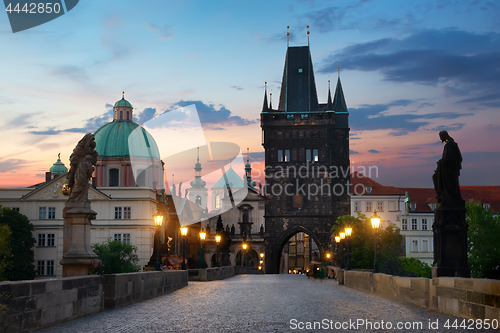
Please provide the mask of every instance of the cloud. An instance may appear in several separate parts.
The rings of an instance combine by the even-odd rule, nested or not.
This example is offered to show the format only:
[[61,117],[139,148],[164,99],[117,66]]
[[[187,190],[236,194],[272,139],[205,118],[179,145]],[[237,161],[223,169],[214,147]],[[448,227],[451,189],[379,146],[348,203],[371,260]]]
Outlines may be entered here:
[[[249,155],[252,160],[264,160],[265,156],[265,152],[250,152]],[[245,152],[243,153],[244,157],[244,158],[246,162],[246,157],[247,153]]]
[[233,86],[230,87],[237,90],[242,90],[245,88],[241,88],[243,87],[233,85]]
[[465,126],[465,123],[456,123],[458,124],[446,125],[442,125],[432,128],[433,131],[444,131],[442,130],[451,131],[457,131],[461,129]]
[[153,23],[149,23],[147,26],[149,30],[153,31],[157,34],[159,39],[164,40],[171,40],[174,34],[172,25],[164,25],[160,26]]
[[17,169],[24,167],[27,163],[27,161],[26,160],[18,159],[2,159],[4,160],[0,160],[0,172],[5,172]]
[[[367,72],[373,71],[382,74],[384,80],[399,83],[411,82],[420,84],[433,85],[443,84],[444,96],[463,95],[473,91],[485,94],[496,94],[494,101],[499,101],[500,76],[498,72],[500,53],[500,33],[487,33],[481,34],[451,29],[427,30],[416,32],[402,39],[390,38],[380,39],[348,46],[329,56],[320,68],[320,73],[337,73],[337,65],[348,70],[355,70]],[[471,102],[470,99],[462,102]]]
[[82,67],[77,66],[73,65],[63,65],[57,67],[53,69],[53,73],[56,75],[65,76],[73,80],[78,81],[86,80],[88,77],[84,68]]
[[21,126],[27,125],[31,123],[33,119],[33,116],[38,115],[37,113],[24,113],[26,114],[21,114],[17,116],[11,120],[6,123],[6,127],[8,128],[15,127],[23,127]]
[[219,105],[218,110],[213,103],[206,104],[201,101],[194,101],[190,100],[186,101],[182,100],[170,106],[169,110],[173,110],[179,107],[185,107],[194,104],[196,107],[199,117],[202,126],[221,130],[225,126],[244,126],[252,124],[259,122],[257,119],[253,120],[245,119],[238,116],[232,116],[230,110],[226,109],[223,105]]
[[368,150],[369,153],[373,153],[377,154],[380,153],[380,152],[374,149],[372,149]]
[[143,125],[146,122],[154,117],[156,113],[156,108],[145,108],[143,111],[135,115],[134,116],[135,120],[139,125]]
[[55,127],[49,127],[48,129],[41,131],[29,131],[30,134],[39,135],[55,135],[60,133],[62,131],[60,130],[56,130]]
[[353,150],[349,150],[350,155],[359,154],[361,153],[358,152]]
[[454,119],[466,116],[472,116],[474,113],[440,112],[436,113],[420,114],[406,112],[402,114],[391,114],[388,112],[391,107],[398,106],[407,106],[414,102],[408,100],[397,100],[382,104],[365,104],[358,108],[350,108],[350,122],[354,130],[393,130],[388,135],[395,136],[401,136],[417,130],[422,127],[430,124],[429,119]]

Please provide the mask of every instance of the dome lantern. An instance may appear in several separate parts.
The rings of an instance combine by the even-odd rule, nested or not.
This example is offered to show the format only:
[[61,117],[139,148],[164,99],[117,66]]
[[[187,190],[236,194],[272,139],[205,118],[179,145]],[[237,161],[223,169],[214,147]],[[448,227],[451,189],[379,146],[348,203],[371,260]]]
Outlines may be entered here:
[[128,121],[132,121],[133,119],[133,108],[131,104],[126,100],[124,98],[124,92],[122,92],[122,99],[118,101],[114,104],[113,111],[113,121],[124,120]]

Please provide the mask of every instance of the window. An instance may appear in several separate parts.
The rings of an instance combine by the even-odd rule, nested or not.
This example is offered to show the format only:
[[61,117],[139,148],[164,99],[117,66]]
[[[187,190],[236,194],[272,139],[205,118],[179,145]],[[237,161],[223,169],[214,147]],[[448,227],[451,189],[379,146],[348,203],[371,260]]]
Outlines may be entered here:
[[301,119],[303,120],[307,120],[308,118],[308,114],[301,114]]
[[319,158],[318,151],[319,150],[315,149],[313,151],[313,161],[317,162],[318,160],[319,162]]
[[417,210],[416,209],[416,203],[410,203],[410,209],[413,211]]
[[290,150],[285,150],[285,162],[290,162]]
[[489,210],[490,208],[490,204],[485,203],[484,205],[483,203],[483,206],[485,210]]
[[436,207],[436,203],[430,203],[428,204],[431,210],[434,211]]
[[418,240],[412,240],[412,252],[418,252]]
[[411,226],[412,230],[418,230],[418,220],[416,218],[412,218]]
[[287,120],[293,120],[294,119],[294,115],[292,114],[287,114]]
[[422,252],[429,252],[428,244],[428,240],[422,240]]
[[54,262],[53,260],[49,260],[46,262],[47,270],[47,275],[54,275]]
[[131,207],[123,207],[123,218],[126,219],[131,219]]
[[115,214],[114,218],[117,219],[122,219],[122,207],[115,207]]
[[201,206],[202,203],[201,198],[200,196],[197,196],[195,200],[195,203],[200,206]]
[[45,219],[47,218],[46,215],[47,217],[46,212],[46,207],[39,207],[39,219]]
[[110,169],[109,172],[109,186],[119,186],[119,170],[117,169]]
[[128,110],[127,112],[126,115],[127,113],[126,119],[129,120],[130,120],[129,112],[130,113]]
[[44,247],[45,245],[45,236],[47,235],[43,234],[38,234],[38,246],[40,247]]
[[408,219],[404,218],[402,220],[402,230],[408,230]]
[[428,230],[428,222],[427,218],[423,218],[421,222],[422,226],[422,230]]
[[15,211],[20,212],[20,208],[18,207],[12,207],[11,209]]
[[278,162],[283,162],[283,150],[278,150]]
[[360,212],[361,210],[361,203],[358,201],[356,202],[355,203],[354,211],[356,212]]
[[221,207],[221,201],[220,194],[216,194],[215,199],[215,209],[220,209]]
[[371,194],[372,192],[372,187],[366,187],[366,194]]
[[45,262],[42,260],[38,260],[37,263],[37,275],[41,276],[44,275],[45,271]]
[[120,111],[120,120],[123,120],[123,111]]
[[378,201],[377,204],[377,211],[379,212],[383,212],[384,209],[382,208],[384,208],[383,201]]
[[48,207],[48,219],[55,219],[55,207]]
[[372,210],[372,203],[371,201],[367,201],[366,204],[366,210],[367,212],[371,212]]
[[114,234],[114,241],[121,241],[121,234]]
[[47,246],[55,246],[55,234],[47,234]]
[[306,161],[309,162],[312,160],[311,157],[311,151],[312,150],[308,149],[306,151]]
[[298,71],[298,73],[303,73],[303,68],[299,68]]
[[123,242],[127,244],[128,245],[130,245],[130,234],[123,234]]

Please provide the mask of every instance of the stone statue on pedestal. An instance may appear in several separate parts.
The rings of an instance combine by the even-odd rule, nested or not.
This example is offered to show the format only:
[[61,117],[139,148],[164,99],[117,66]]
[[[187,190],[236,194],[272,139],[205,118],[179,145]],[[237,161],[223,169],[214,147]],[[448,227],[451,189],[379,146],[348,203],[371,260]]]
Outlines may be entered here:
[[458,277],[470,277],[470,271],[467,260],[467,230],[468,226],[465,217],[465,202],[461,197],[459,181],[462,159],[459,147],[447,131],[440,131],[439,136],[441,141],[446,142],[444,148],[442,157],[437,163],[437,167],[432,178],[437,196],[438,203],[435,212],[435,220],[433,225],[434,243],[434,264],[432,273],[433,277],[445,276]]
[[90,239],[90,232],[91,220],[96,218],[97,213],[91,209],[90,202],[88,198],[88,192],[90,188],[90,181],[97,159],[98,154],[95,150],[96,144],[93,134],[87,133],[78,143],[70,157],[70,169],[67,176],[70,193],[63,212],[64,223],[63,254],[63,258],[60,262],[63,267],[63,277],[72,276],[87,275],[92,274],[95,269],[101,265],[101,262],[91,248]]

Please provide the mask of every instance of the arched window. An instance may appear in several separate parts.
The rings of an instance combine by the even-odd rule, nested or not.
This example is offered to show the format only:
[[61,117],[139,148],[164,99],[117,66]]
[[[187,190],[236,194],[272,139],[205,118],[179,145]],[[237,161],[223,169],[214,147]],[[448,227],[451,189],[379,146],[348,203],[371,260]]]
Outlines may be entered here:
[[215,209],[220,209],[221,207],[221,199],[219,194],[216,194],[215,199]]
[[117,169],[110,169],[109,172],[109,186],[119,186],[119,170]]
[[246,211],[243,211],[243,223],[248,223],[249,221],[249,214],[248,210],[244,210]]
[[196,204],[201,206],[202,202],[202,200],[200,196],[197,196],[195,200],[195,202]]
[[120,120],[123,120],[123,111],[120,111]]
[[130,111],[127,111],[127,113],[126,120],[130,120],[130,116],[129,115]]

